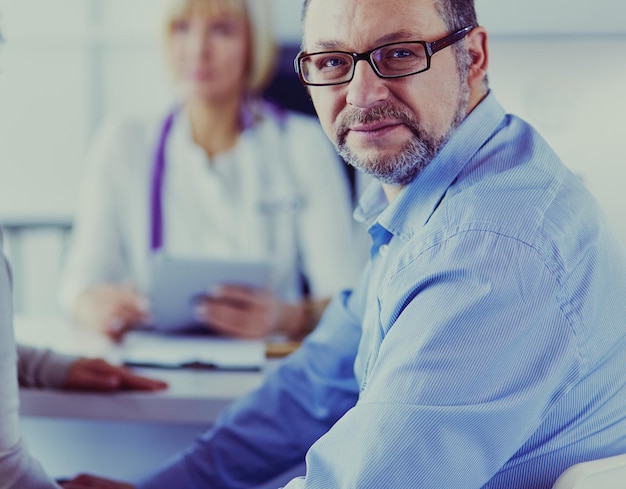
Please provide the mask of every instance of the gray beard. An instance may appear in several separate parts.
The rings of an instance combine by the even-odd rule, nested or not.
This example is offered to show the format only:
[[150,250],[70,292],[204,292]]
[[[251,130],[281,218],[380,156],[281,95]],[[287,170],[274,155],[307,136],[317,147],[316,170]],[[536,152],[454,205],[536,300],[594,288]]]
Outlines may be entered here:
[[[347,163],[389,185],[404,186],[413,181],[426,166],[432,161],[449,138],[467,116],[469,104],[469,87],[465,86],[460,95],[454,117],[450,126],[444,134],[440,136],[429,133],[421,128],[418,123],[408,110],[387,105],[380,106],[367,111],[354,111],[344,116],[337,131],[338,149],[339,154]],[[346,142],[347,135],[351,126],[358,124],[375,122],[386,118],[391,118],[400,121],[408,127],[413,134],[413,138],[396,154],[391,156],[381,156],[362,160],[350,150]]]

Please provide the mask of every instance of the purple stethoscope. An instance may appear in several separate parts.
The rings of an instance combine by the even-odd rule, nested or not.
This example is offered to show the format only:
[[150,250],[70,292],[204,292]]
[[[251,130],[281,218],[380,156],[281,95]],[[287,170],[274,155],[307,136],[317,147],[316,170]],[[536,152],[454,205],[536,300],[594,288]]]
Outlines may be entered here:
[[176,115],[178,111],[174,109],[166,118],[162,126],[154,158],[151,180],[150,211],[151,211],[151,252],[157,252],[163,245],[163,229],[162,206],[162,194],[165,170],[165,154],[167,141]]
[[[162,125],[154,157],[151,178],[150,209],[150,221],[151,225],[150,236],[150,248],[153,253],[161,249],[163,245],[163,204],[162,197],[166,163],[166,149],[167,143],[175,118],[180,111],[180,107],[171,111],[165,119]],[[285,124],[287,114],[285,110],[275,105],[265,101],[261,101],[262,107],[272,116],[276,118],[281,126]],[[248,104],[244,104],[240,117],[240,127],[244,130],[251,128],[255,122],[255,114]]]

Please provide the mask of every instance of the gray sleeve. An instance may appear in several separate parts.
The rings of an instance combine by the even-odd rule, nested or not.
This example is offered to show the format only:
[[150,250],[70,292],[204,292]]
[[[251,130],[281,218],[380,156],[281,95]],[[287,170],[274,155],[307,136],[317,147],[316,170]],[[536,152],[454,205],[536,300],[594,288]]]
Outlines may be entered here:
[[0,228],[0,488],[5,489],[58,489],[57,485],[46,475],[37,461],[30,457],[20,436],[18,427],[19,417],[19,403],[17,379],[17,360],[12,325],[12,308],[11,285],[9,268],[1,252],[2,237]]
[[60,354],[47,349],[38,349],[22,345],[18,345],[18,377],[19,385],[23,387],[42,387],[55,388],[59,389],[63,387],[67,373],[71,364],[76,361],[79,357]]

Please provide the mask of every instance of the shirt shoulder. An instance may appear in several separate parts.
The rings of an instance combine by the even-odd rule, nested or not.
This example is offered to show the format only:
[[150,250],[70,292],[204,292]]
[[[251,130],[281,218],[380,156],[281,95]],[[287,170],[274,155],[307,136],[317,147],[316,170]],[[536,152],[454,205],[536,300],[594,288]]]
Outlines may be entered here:
[[266,124],[273,129],[259,127],[258,129],[262,137],[269,136],[264,142],[266,146],[277,146],[273,149],[283,154],[289,163],[289,169],[305,181],[313,175],[325,175],[325,178],[335,178],[341,175],[341,162],[332,144],[324,132],[318,119],[313,116],[285,109],[278,108],[277,112],[273,111],[266,119]]
[[143,169],[152,161],[159,137],[163,117],[146,116],[122,117],[110,117],[104,120],[96,132],[88,152],[88,163],[100,173],[112,173],[118,175],[124,175],[129,171],[139,168]]
[[164,116],[138,116],[127,117],[109,117],[103,120],[95,135],[95,141],[104,140],[109,144],[116,145],[153,145],[158,138],[159,133],[163,125],[165,118]]
[[318,118],[310,115],[294,112],[288,112],[286,119],[284,132],[287,139],[286,143],[290,146],[292,152],[309,164],[311,160],[318,161],[322,160],[334,163],[334,162],[339,161],[339,157],[330,140],[323,130]]
[[323,138],[326,144],[330,144],[323,131],[319,119],[315,116],[271,105],[269,109],[265,109],[266,119],[279,126],[285,136],[290,139],[294,138],[296,139],[308,137],[313,137],[319,140]]
[[[480,252],[504,259],[515,250],[526,248],[529,257],[535,254],[560,284],[564,284],[579,265],[588,262],[590,249],[602,256],[621,260],[619,248],[605,216],[595,198],[577,177],[566,167],[544,139],[529,124],[514,116],[505,116],[467,158],[458,143],[453,151],[442,152],[445,158],[440,157],[430,171],[431,180],[420,180],[421,176],[409,185],[398,199],[400,203],[383,212],[390,231],[405,242],[404,264],[419,258],[421,254],[441,250],[441,256],[450,257],[451,243],[455,243],[456,256],[473,256]],[[451,165],[459,168],[454,174],[446,174],[447,180],[438,187],[433,177],[440,177]],[[487,249],[476,245],[476,237],[484,243],[494,241],[500,249]]]
[[[490,232],[517,240],[535,249],[549,260],[557,262],[568,261],[572,240],[594,241],[593,235],[601,232],[600,227],[605,226],[603,211],[592,194],[584,185],[564,164],[548,144],[525,122],[513,117],[507,120],[515,137],[505,131],[498,132],[490,142],[481,148],[450,187],[442,203],[440,218],[448,233],[463,231],[477,231]],[[578,258],[570,256],[572,262],[577,262]]]
[[[544,139],[526,122],[509,114],[484,143],[460,167],[458,172],[450,177],[450,182],[427,202],[434,203],[430,213],[419,212],[422,195],[427,193],[417,181],[401,211],[407,214],[407,220],[400,220],[409,235],[431,235],[433,240],[442,239],[459,233],[474,232],[493,233],[516,240],[538,249],[548,246],[551,240],[560,240],[565,234],[554,228],[557,224],[566,234],[577,233],[588,227],[585,219],[602,217],[602,211],[592,195],[579,180],[564,164]],[[435,162],[440,168],[450,164],[447,159]],[[448,155],[448,159],[458,159],[459,148],[456,153]],[[407,221],[415,216],[419,220]]]

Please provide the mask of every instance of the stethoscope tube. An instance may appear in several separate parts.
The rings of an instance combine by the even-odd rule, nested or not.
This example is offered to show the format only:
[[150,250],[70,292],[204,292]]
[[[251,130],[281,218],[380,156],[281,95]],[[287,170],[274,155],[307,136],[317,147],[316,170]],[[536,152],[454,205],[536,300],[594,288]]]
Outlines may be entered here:
[[150,211],[151,219],[151,251],[156,253],[163,245],[163,215],[162,202],[163,186],[165,174],[167,141],[173,125],[174,119],[178,111],[174,109],[166,118],[162,126],[154,157],[151,179]]
[[[181,111],[181,107],[177,107],[168,114],[162,124],[154,154],[151,178],[150,201],[150,250],[154,253],[160,250],[163,246],[164,236],[163,213],[163,191],[166,169],[166,158],[167,144],[175,119]],[[292,201],[286,202],[263,202],[259,204],[259,211],[264,214],[272,215],[281,210],[289,210],[294,213],[299,212],[303,205],[302,199],[297,198]],[[244,104],[240,117],[240,125],[243,131],[253,126],[255,122],[254,114],[250,107]],[[286,118],[286,112],[279,107],[263,101],[263,107],[283,125]]]

